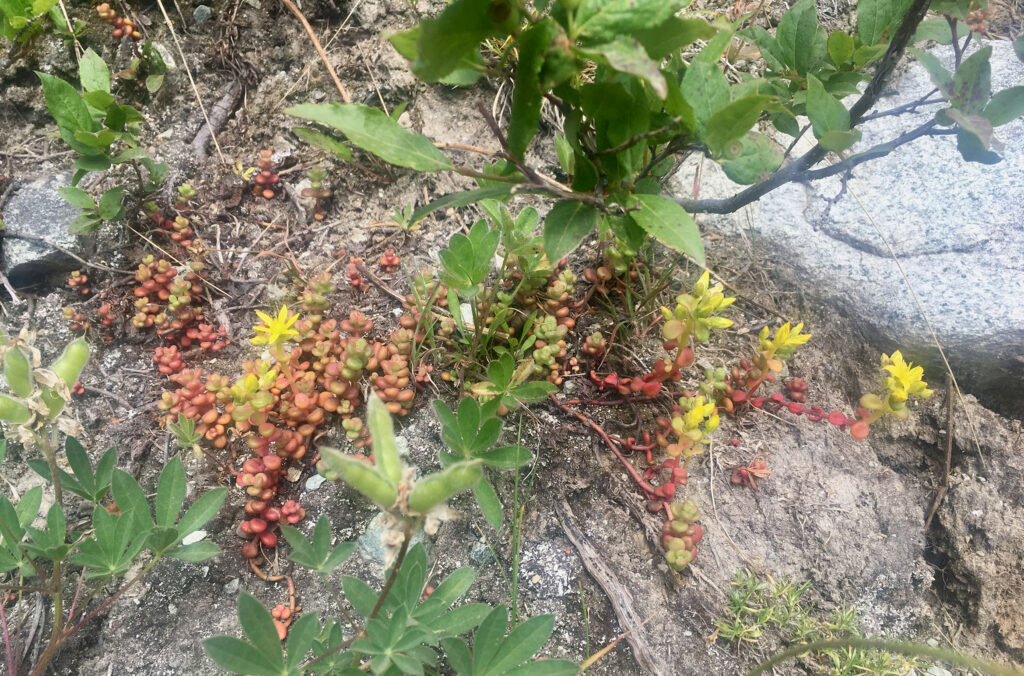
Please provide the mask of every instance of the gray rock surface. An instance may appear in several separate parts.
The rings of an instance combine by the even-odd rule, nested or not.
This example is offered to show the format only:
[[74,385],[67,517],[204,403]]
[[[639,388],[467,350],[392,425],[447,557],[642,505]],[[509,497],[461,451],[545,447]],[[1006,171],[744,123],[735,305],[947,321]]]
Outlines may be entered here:
[[[989,405],[1015,414],[1024,411],[1024,189],[1024,119],[996,128],[996,135],[1005,145],[1002,162],[992,166],[963,162],[951,136],[918,139],[884,158],[865,163],[855,170],[845,193],[829,205],[843,189],[839,178],[783,186],[741,212],[730,215],[697,217],[704,227],[747,238],[778,267],[783,282],[850,317],[881,350],[898,347],[936,372],[944,370],[927,325],[879,233],[896,253],[960,381]],[[854,151],[887,141],[929,119],[940,107],[932,105],[914,113],[871,120],[862,125],[863,138]],[[895,94],[883,98],[876,110],[886,110],[921,97],[934,89],[923,66],[914,62],[894,83]],[[1024,83],[1024,68],[1008,42],[995,42],[991,60],[993,92]],[[700,197],[724,197],[739,191],[712,162],[704,162]],[[676,191],[691,197],[693,166],[679,173]],[[935,47],[932,51],[951,69],[950,47]]]
[[57,192],[58,188],[70,185],[70,173],[43,177],[22,185],[11,195],[3,213],[5,228],[2,247],[4,272],[16,288],[35,284],[47,276],[78,268],[80,264],[63,252],[36,241],[15,238],[11,235],[23,235],[42,238],[69,250],[77,252],[78,246],[77,238],[69,233],[69,226],[79,213],[79,209],[65,201]]

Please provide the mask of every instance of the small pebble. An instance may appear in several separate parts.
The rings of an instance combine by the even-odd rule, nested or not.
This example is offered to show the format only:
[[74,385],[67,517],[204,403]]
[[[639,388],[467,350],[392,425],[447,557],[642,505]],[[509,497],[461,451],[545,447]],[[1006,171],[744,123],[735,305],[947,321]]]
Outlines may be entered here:
[[182,540],[182,545],[189,545],[200,541],[204,539],[207,535],[207,531],[203,530],[197,530],[185,536]]
[[240,586],[240,578],[234,578],[226,583],[224,586],[224,592],[229,595],[233,595],[239,590]]
[[531,579],[531,584],[537,584],[541,581],[541,577],[539,574],[535,574]]
[[205,5],[197,5],[193,12],[193,20],[196,25],[201,25],[207,21],[212,17],[212,12],[211,8]]
[[305,483],[305,488],[309,491],[317,491],[326,480],[326,478],[319,474],[314,474],[307,479]]

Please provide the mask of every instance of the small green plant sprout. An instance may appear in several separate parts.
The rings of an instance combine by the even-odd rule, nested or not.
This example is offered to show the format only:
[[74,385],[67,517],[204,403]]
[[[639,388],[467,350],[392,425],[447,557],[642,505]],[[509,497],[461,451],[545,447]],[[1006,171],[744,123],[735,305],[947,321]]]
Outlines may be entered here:
[[704,343],[709,339],[711,330],[720,330],[732,326],[733,322],[725,317],[718,316],[720,312],[732,305],[736,301],[735,297],[725,297],[722,285],[710,286],[710,273],[706,270],[694,285],[691,293],[677,296],[675,309],[661,308],[665,322],[662,327],[662,335],[666,342],[665,350],[677,350],[676,362],[679,368],[684,368],[692,363],[694,356],[691,339]]
[[527,381],[534,373],[534,363],[532,359],[523,359],[516,365],[511,354],[506,351],[487,365],[487,380],[474,384],[469,391],[483,403],[495,400],[499,402],[497,409],[498,415],[505,415],[508,411],[517,409],[524,403],[539,402],[557,390],[556,386],[546,381]]
[[321,222],[324,219],[323,202],[331,196],[332,192],[325,184],[325,180],[328,175],[326,171],[317,164],[309,170],[306,175],[310,182],[310,187],[303,189],[302,194],[305,197],[312,198],[315,204],[314,219]]
[[[460,462],[478,460],[488,467],[511,470],[524,466],[533,461],[533,455],[529,450],[518,444],[496,447],[502,430],[502,420],[496,415],[501,399],[495,398],[481,406],[474,397],[464,397],[454,412],[438,399],[433,402],[433,407],[442,427],[441,437],[452,453],[443,452],[440,457],[443,467],[449,467]],[[474,494],[488,523],[497,530],[503,522],[502,506],[492,485],[485,477],[473,487]]]
[[168,423],[168,428],[174,436],[176,442],[181,448],[191,450],[195,453],[197,457],[201,455],[201,450],[199,444],[203,438],[203,434],[196,431],[196,426],[194,421],[183,414],[179,413],[176,421]]
[[174,206],[175,210],[181,213],[187,213],[189,210],[189,201],[197,195],[196,190],[187,182],[178,186],[177,191],[177,195]]
[[[475,299],[482,290],[482,284],[491,270],[492,262],[500,241],[500,233],[489,229],[486,221],[480,220],[472,227],[468,236],[458,232],[449,239],[448,247],[438,252],[442,267],[439,280],[457,293],[460,297],[466,299]],[[474,324],[478,317],[474,316]]]
[[859,440],[868,436],[869,426],[885,415],[891,415],[899,419],[906,419],[909,414],[907,403],[911,398],[925,399],[931,397],[933,392],[925,381],[923,367],[914,365],[905,361],[898,349],[890,355],[882,354],[881,359],[881,369],[889,374],[885,377],[884,386],[886,390],[885,395],[866,394],[860,399],[858,413],[859,420],[850,427],[850,434]]
[[0,36],[17,43],[24,45],[44,30],[44,22],[48,17],[60,25],[64,24],[58,5],[58,0],[5,0],[0,6]]
[[897,653],[854,646],[836,645],[814,649],[814,644],[823,641],[841,642],[847,640],[855,641],[863,636],[855,607],[838,607],[827,613],[818,613],[805,598],[812,584],[758,575],[743,569],[734,578],[722,616],[715,621],[717,628],[714,636],[732,644],[738,652],[755,645],[764,637],[797,648],[807,643],[807,650],[803,651],[804,665],[812,674],[898,674],[925,673],[928,664],[909,653],[907,657]]
[[143,87],[151,94],[155,94],[163,85],[167,70],[166,65],[160,53],[153,45],[152,40],[146,40],[142,47],[141,52],[130,61],[128,68],[115,74],[117,78],[127,81],[136,82],[139,87]]

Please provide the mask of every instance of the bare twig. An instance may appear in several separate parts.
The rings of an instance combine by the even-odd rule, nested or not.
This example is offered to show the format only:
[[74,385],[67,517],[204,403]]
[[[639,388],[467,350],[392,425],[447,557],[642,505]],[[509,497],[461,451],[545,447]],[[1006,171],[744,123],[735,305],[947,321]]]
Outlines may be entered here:
[[338,77],[315,33],[303,14],[295,5],[291,0],[282,0],[282,2],[301,22],[309,37],[336,86],[343,100],[346,104],[351,103],[351,98]]
[[229,84],[224,94],[211,109],[209,117],[193,139],[191,146],[194,155],[203,161],[207,156],[207,144],[211,138],[215,139],[216,135],[224,125],[236,106],[238,99],[242,93],[242,84],[236,80]]

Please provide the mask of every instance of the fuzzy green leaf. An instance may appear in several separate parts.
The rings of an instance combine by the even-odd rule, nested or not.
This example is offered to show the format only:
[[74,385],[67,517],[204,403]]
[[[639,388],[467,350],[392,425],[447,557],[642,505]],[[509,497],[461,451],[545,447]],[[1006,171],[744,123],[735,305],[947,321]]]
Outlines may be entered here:
[[486,520],[490,526],[496,530],[500,529],[503,522],[503,507],[498,496],[493,487],[487,479],[478,482],[473,489],[476,500]]
[[158,526],[171,526],[175,524],[184,500],[186,479],[183,465],[180,459],[176,457],[170,460],[161,473],[159,478],[155,509],[155,521]]

